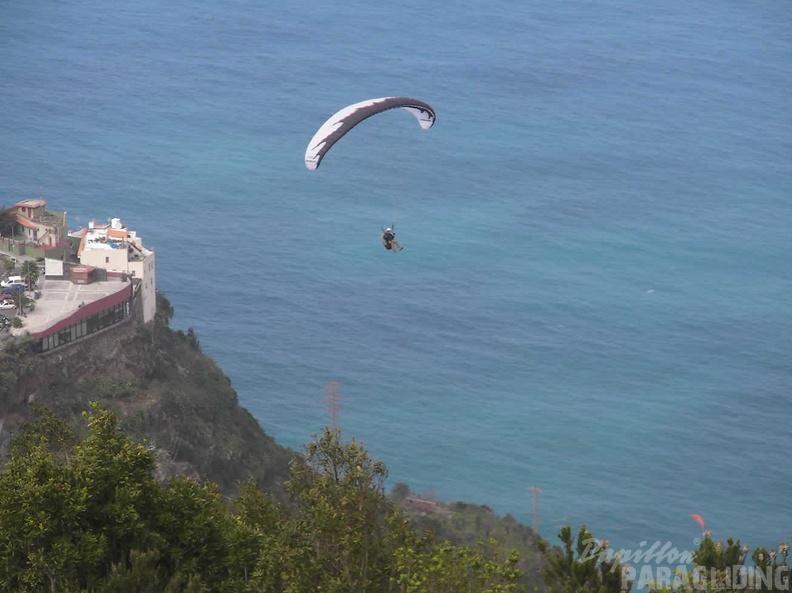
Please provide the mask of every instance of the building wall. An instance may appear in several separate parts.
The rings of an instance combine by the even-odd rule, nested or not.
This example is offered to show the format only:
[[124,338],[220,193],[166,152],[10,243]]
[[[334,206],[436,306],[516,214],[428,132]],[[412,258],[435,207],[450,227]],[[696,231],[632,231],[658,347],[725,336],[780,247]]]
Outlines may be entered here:
[[25,255],[36,258],[45,257],[43,258],[68,259],[70,252],[70,243],[62,243],[55,247],[38,247],[26,246],[22,254]]
[[54,277],[64,277],[64,261],[52,258],[45,258],[45,276]]
[[131,284],[127,284],[124,288],[113,294],[88,304],[69,316],[43,331],[31,335],[36,341],[33,350],[39,353],[46,352],[80,339],[123,321],[129,317],[132,311],[132,295]]
[[66,221],[66,212],[49,212],[48,210],[47,215],[55,217],[61,219],[58,225],[54,226],[54,232],[58,240],[53,244],[61,243],[60,242],[68,241],[68,231]]
[[134,276],[140,279],[139,297],[141,301],[143,313],[143,321],[146,322],[153,320],[156,313],[156,265],[154,252],[149,252],[146,258],[140,261],[129,261],[129,271],[134,272]]
[[127,319],[131,312],[131,301],[127,300],[109,307],[99,312],[70,324],[57,332],[53,332],[38,339],[34,345],[34,351],[38,353],[46,352],[93,334]]
[[109,270],[122,271],[130,271],[127,261],[128,257],[127,250],[123,248],[115,249],[97,249],[85,248],[80,256],[80,264]]
[[58,246],[52,248],[46,247],[37,247],[18,241],[12,241],[9,239],[0,237],[0,251],[6,252],[15,255],[26,255],[33,258],[45,257],[59,259],[67,259],[70,252],[70,243],[63,243]]
[[27,241],[40,244],[43,246],[52,247],[57,245],[60,240],[59,238],[60,230],[52,226],[32,222],[37,225],[36,229],[22,226],[26,242]]
[[24,216],[29,219],[34,219],[44,215],[46,205],[43,201],[35,200],[34,201],[37,205],[34,207],[25,204],[24,202],[17,204],[16,208],[18,212]]
[[4,237],[0,237],[0,249],[9,253],[17,255],[24,255],[26,252],[24,242],[12,240]]
[[66,212],[51,212],[46,210],[46,203],[42,200],[33,200],[34,207],[28,203],[22,202],[16,205],[17,223],[17,229],[26,241],[38,243],[43,247],[56,247],[67,238]]
[[[155,253],[143,247],[141,238],[133,231],[126,231],[119,219],[113,219],[111,230],[128,232],[127,242],[136,246],[142,255],[135,252],[130,260],[130,250],[123,241],[116,241],[121,245],[126,246],[115,249],[92,248],[87,241],[87,234],[80,258],[80,264],[109,271],[125,272],[133,274],[135,278],[140,280],[138,291],[138,297],[141,302],[144,323],[152,321],[156,314],[156,268]],[[89,225],[89,233],[93,230],[93,226]],[[116,242],[111,237],[110,241]]]

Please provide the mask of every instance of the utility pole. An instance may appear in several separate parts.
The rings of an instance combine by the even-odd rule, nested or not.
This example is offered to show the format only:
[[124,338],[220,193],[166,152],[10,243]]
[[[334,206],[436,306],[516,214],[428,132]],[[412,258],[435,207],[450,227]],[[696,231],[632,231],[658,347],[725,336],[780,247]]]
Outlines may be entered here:
[[338,415],[339,409],[339,405],[338,400],[344,397],[337,391],[341,387],[340,383],[334,381],[327,384],[324,389],[328,392],[328,395],[324,401],[328,402],[328,412],[330,419],[330,426],[334,431],[339,429]]
[[534,485],[526,488],[533,491],[534,498],[533,507],[533,530],[536,535],[538,535],[538,495],[542,491],[538,486]]

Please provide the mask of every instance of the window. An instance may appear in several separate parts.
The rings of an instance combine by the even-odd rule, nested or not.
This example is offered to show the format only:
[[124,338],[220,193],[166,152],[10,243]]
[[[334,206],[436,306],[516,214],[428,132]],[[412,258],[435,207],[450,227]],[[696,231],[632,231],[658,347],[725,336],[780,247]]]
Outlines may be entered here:
[[131,314],[131,304],[129,300],[125,301],[80,321],[58,332],[42,338],[38,345],[34,348],[36,352],[45,352],[52,349],[110,326],[122,321]]

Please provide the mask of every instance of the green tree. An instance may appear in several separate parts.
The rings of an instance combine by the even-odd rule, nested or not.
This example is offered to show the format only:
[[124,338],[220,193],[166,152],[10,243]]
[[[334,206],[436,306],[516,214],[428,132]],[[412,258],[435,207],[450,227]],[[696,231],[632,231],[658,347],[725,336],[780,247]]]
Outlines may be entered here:
[[76,483],[70,469],[59,462],[49,450],[46,436],[36,439],[30,437],[21,453],[17,450],[11,457],[0,480],[0,555],[4,560],[0,565],[0,589],[10,591],[59,591],[75,585],[87,567],[96,567],[104,554],[104,543],[99,535],[84,528],[84,515],[87,492]]
[[772,592],[789,591],[792,583],[788,561],[789,543],[781,543],[777,549],[756,548],[752,556],[756,570],[753,586],[757,592]]
[[27,285],[28,290],[33,290],[34,285],[36,284],[40,276],[40,270],[37,262],[33,260],[26,260],[21,267],[21,275]]
[[156,305],[155,323],[161,327],[167,327],[175,312],[173,307],[169,300],[160,291],[156,291],[156,299],[157,307]]
[[231,507],[213,484],[177,477],[163,484],[155,479],[155,456],[148,446],[134,442],[119,430],[117,417],[93,403],[85,414],[88,435],[83,438],[47,410],[36,410],[36,420],[23,428],[12,444],[11,454],[0,482],[0,590],[37,592],[126,593],[152,591],[188,593],[245,593],[253,591],[286,593],[387,591],[395,593],[512,593],[520,579],[516,552],[508,553],[494,542],[461,548],[414,529],[406,515],[386,498],[382,487],[388,472],[382,462],[372,461],[359,443],[341,443],[340,432],[328,430],[307,446],[305,459],[294,462],[287,489],[293,498],[284,505],[248,481]]
[[785,543],[780,544],[778,549],[756,548],[752,554],[753,566],[744,565],[750,551],[748,546],[740,546],[740,542],[730,538],[725,542],[711,540],[710,532],[706,531],[698,549],[693,553],[694,569],[677,573],[672,584],[665,583],[649,585],[649,590],[654,593],[688,593],[703,592],[707,593],[726,592],[753,593],[790,591],[790,574],[788,562],[789,545]]
[[321,585],[325,591],[383,591],[387,578],[387,563],[383,546],[385,538],[387,512],[390,507],[384,493],[384,482],[387,476],[387,468],[380,462],[371,460],[364,448],[354,440],[346,444],[342,443],[340,431],[326,428],[321,436],[306,446],[305,461],[296,460],[292,463],[291,476],[285,486],[297,508],[295,523],[299,540],[293,541],[302,557],[296,574],[292,573],[289,578],[307,588]]
[[245,492],[244,516],[249,523],[256,516],[256,524],[277,535],[264,543],[256,574],[256,582],[260,590],[299,593],[319,590],[333,592],[390,591],[404,593],[439,593],[465,591],[472,593],[503,593],[516,591],[522,572],[516,568],[517,552],[506,553],[492,542],[472,547],[455,546],[446,541],[438,543],[433,536],[418,533],[401,510],[387,499],[383,488],[388,469],[380,462],[371,460],[364,448],[354,440],[343,444],[340,431],[325,428],[324,432],[307,445],[304,460],[293,460],[291,476],[286,485],[294,506],[290,511],[276,510],[270,500]]
[[726,543],[713,541],[709,531],[705,531],[698,548],[693,554],[693,559],[696,570],[685,576],[683,583],[696,583],[698,587],[710,586],[716,589],[723,589],[730,586],[735,575],[743,566],[749,550],[748,546],[741,547],[739,540],[735,541],[730,537]]
[[22,292],[17,292],[13,294],[12,300],[16,306],[16,313],[19,315],[23,315],[24,311],[28,309],[32,310],[35,306],[35,302],[29,297]]
[[38,446],[44,443],[55,460],[62,464],[70,461],[75,448],[80,443],[80,437],[76,430],[64,421],[56,417],[50,409],[39,406],[35,403],[30,403],[32,420],[22,425],[12,441],[12,451],[13,457],[17,458],[26,456]]
[[9,405],[18,395],[20,389],[24,389],[25,384],[38,368],[38,360],[32,351],[32,342],[28,340],[8,342],[0,352],[0,405]]
[[10,257],[3,257],[3,263],[6,274],[9,276],[13,274],[16,268],[16,264],[14,260]]
[[239,494],[234,503],[234,509],[237,520],[249,529],[246,535],[241,529],[233,543],[232,550],[237,565],[241,566],[244,579],[257,583],[259,589],[265,591],[283,591],[285,586],[281,578],[282,559],[286,556],[283,535],[289,533],[289,522],[291,517],[287,509],[262,490],[252,479],[241,485]]
[[155,515],[159,485],[154,478],[155,456],[145,446],[133,442],[118,429],[116,416],[111,411],[100,409],[97,404],[91,404],[91,413],[85,413],[89,430],[88,436],[75,450],[72,467],[75,478],[85,493],[85,525],[100,536],[105,544],[104,568],[109,568],[111,564],[125,558],[129,551],[136,548],[145,549],[150,542],[152,519]]
[[202,584],[212,591],[234,590],[230,585],[244,580],[244,567],[233,564],[232,544],[251,530],[240,525],[229,512],[215,485],[211,483],[201,484],[188,478],[179,476],[171,480],[163,490],[157,514],[157,530],[162,540],[160,545],[163,552],[163,562],[167,574],[173,575],[180,574]]
[[394,485],[391,492],[391,496],[393,500],[400,503],[404,501],[411,496],[411,490],[408,484],[401,482],[399,482]]
[[557,536],[563,545],[563,549],[551,548],[547,542],[540,541],[540,549],[548,562],[544,572],[544,578],[552,593],[578,593],[582,591],[590,591],[596,593],[620,593],[631,589],[632,583],[625,579],[619,556],[610,552],[607,540],[598,540],[583,525],[579,530],[576,543],[570,526],[564,526]]
[[504,554],[499,545],[493,540],[474,546],[454,546],[447,541],[426,547],[428,540],[423,540],[401,548],[396,553],[398,575],[395,580],[400,593],[456,593],[460,591],[471,593],[510,593],[518,590],[521,572],[516,566],[519,559],[517,552],[513,551],[504,558]]
[[145,549],[151,541],[149,523],[154,514],[156,483],[153,478],[153,458],[145,447],[132,443],[117,431],[115,418],[110,412],[94,409],[87,417],[90,432],[83,442],[74,446],[74,435],[50,416],[44,415],[13,444],[12,453],[0,480],[0,558],[0,590],[60,591],[94,586],[102,581],[113,563],[126,562],[129,551],[136,547]]
[[11,237],[13,233],[13,230],[16,224],[16,218],[14,209],[10,207],[2,206],[0,208],[0,236],[7,237]]
[[171,576],[166,575],[160,565],[160,554],[158,550],[151,550],[145,551],[133,550],[130,554],[128,563],[122,562],[113,565],[111,572],[107,579],[96,586],[95,593],[203,593],[204,589],[197,576],[190,578],[178,573]]

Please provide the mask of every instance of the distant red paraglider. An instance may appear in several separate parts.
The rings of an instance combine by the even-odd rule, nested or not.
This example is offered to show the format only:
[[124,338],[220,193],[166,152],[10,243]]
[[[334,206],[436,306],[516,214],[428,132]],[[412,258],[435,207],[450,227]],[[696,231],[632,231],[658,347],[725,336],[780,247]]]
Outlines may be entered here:
[[705,522],[701,515],[697,514],[691,514],[690,516],[702,527],[700,528],[705,528]]

